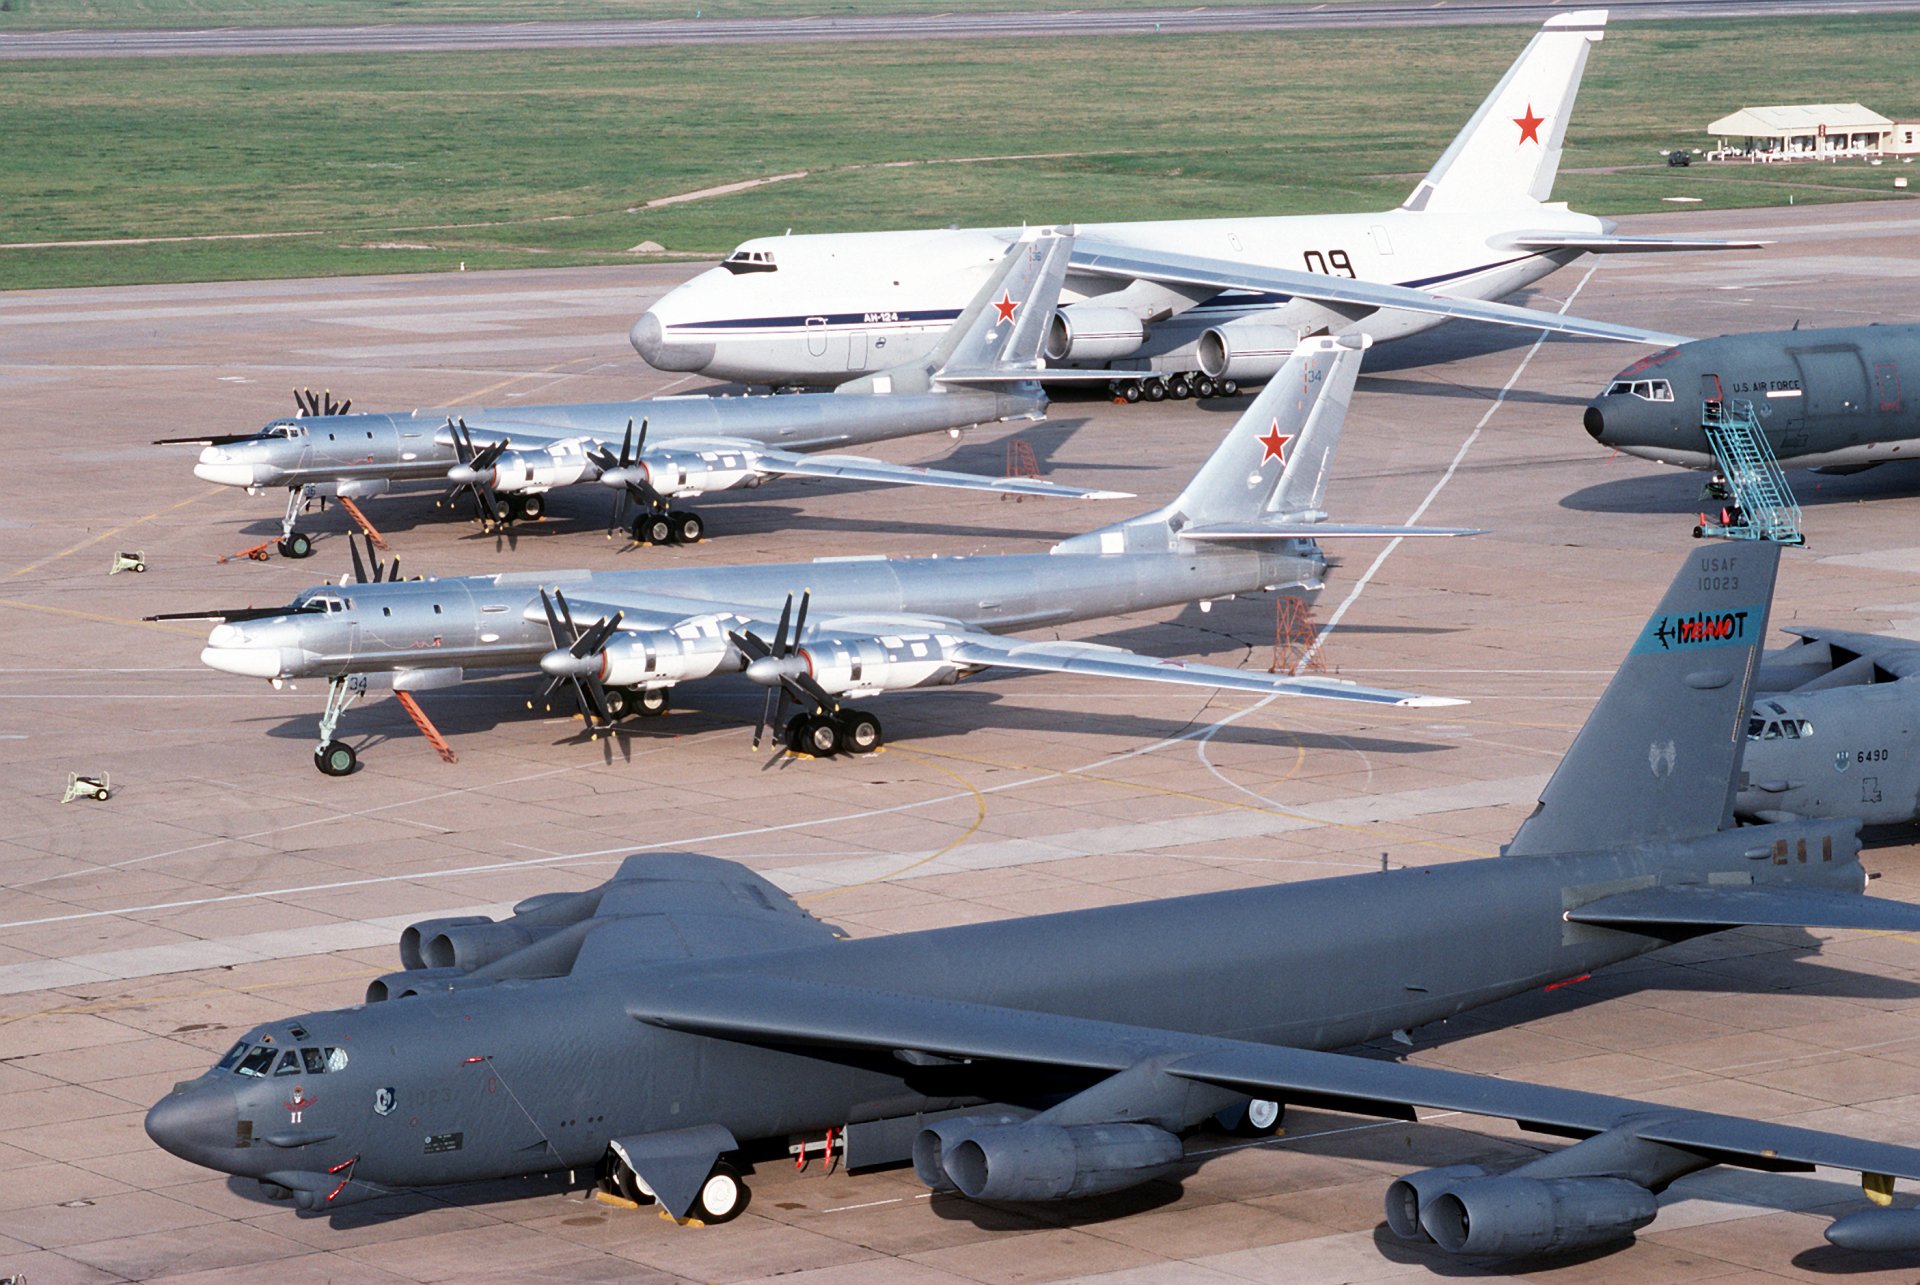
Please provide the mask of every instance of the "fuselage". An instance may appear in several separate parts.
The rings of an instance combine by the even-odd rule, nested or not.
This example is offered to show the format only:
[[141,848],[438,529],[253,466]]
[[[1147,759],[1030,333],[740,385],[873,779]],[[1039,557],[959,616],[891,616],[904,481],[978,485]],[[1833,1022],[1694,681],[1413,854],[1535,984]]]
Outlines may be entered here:
[[1715,466],[1702,424],[1704,405],[1748,403],[1773,452],[1782,462],[1807,467],[1846,467],[1920,456],[1920,409],[1908,384],[1920,374],[1920,325],[1874,325],[1743,334],[1699,340],[1658,352],[1622,370],[1586,408],[1584,427],[1602,445],[1650,460],[1690,468]]
[[[1566,922],[1565,910],[1633,886],[1775,882],[1857,894],[1865,885],[1854,842],[1832,839],[1832,826],[1772,828],[1776,854],[1797,844],[1802,860],[1755,861],[1753,832],[1731,831],[1683,845],[1597,854],[1470,861],[826,944],[699,960],[680,953],[564,978],[507,980],[272,1023],[252,1030],[221,1066],[180,1087],[149,1114],[148,1130],[185,1159],[233,1174],[345,1172],[375,1184],[428,1185],[595,1164],[613,1138],[718,1122],[743,1141],[909,1116],[1007,1091],[967,1065],[911,1065],[888,1054],[811,1054],[670,1031],[634,1019],[654,991],[708,976],[769,975],[1309,1048],[1335,1049],[1434,1021],[1658,948],[1662,938]],[[287,1048],[346,1051],[339,1068],[314,1074],[300,1058],[282,1074],[279,1051]],[[1031,1096],[1058,1079],[1017,1077]]]
[[1752,708],[1736,809],[1743,817],[1854,817],[1867,824],[1898,824],[1920,818],[1920,717],[1914,679],[1893,682],[1846,685],[1760,696]]
[[[1200,548],[1162,553],[997,555],[985,557],[871,558],[682,570],[522,573],[326,587],[301,593],[288,615],[215,626],[201,659],[213,668],[255,677],[276,678],[424,669],[515,668],[534,664],[555,645],[539,602],[542,588],[591,602],[601,593],[642,592],[685,605],[675,628],[716,639],[735,626],[714,604],[757,607],[773,615],[789,595],[811,592],[816,622],[836,617],[932,616],[998,632],[1092,619],[1287,584],[1317,585],[1326,561],[1311,541],[1291,541],[1282,552]],[[722,670],[738,670],[746,662],[730,652]]]
[[[658,368],[750,383],[824,385],[925,355],[1020,232],[1015,228],[774,236],[745,242],[725,262],[664,295],[635,323],[630,338],[641,356]],[[1528,286],[1578,256],[1575,252],[1501,249],[1499,235],[1520,228],[1590,234],[1605,230],[1602,221],[1555,205],[1528,205],[1524,210],[1469,214],[1408,211],[1095,224],[1080,227],[1080,237],[1137,249],[1354,277],[1466,298],[1495,300]],[[1298,332],[1364,333],[1383,341],[1439,325],[1442,317],[1384,310],[1356,320],[1311,302],[1251,291],[1227,291],[1152,323],[1145,345],[1120,359],[1057,363],[1145,370],[1196,370],[1200,337],[1211,328],[1250,318]],[[1111,293],[1127,283],[1070,271],[1062,306]]]

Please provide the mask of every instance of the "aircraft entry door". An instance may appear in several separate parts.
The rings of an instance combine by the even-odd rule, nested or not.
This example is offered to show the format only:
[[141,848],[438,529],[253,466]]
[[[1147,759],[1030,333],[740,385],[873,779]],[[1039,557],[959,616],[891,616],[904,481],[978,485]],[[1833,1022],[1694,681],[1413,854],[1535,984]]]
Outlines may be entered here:
[[805,323],[809,355],[817,358],[825,356],[827,348],[827,338],[826,331],[827,319],[821,316],[807,318]]

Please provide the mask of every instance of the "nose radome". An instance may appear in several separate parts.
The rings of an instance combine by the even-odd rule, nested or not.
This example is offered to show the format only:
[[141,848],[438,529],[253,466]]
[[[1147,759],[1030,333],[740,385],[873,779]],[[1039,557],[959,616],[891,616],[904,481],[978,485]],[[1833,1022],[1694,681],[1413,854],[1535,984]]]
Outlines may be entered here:
[[1601,440],[1605,429],[1604,416],[1597,405],[1589,404],[1584,413],[1583,422],[1586,431],[1597,441]]
[[215,1168],[225,1168],[219,1161],[233,1149],[236,1135],[236,1114],[234,1098],[226,1090],[202,1086],[178,1088],[151,1109],[145,1119],[145,1129],[151,1139],[168,1152],[191,1162]]
[[652,311],[647,311],[634,324],[629,335],[632,346],[648,364],[663,371],[696,372],[703,370],[712,361],[715,349],[713,344],[669,343],[666,338],[663,324]]

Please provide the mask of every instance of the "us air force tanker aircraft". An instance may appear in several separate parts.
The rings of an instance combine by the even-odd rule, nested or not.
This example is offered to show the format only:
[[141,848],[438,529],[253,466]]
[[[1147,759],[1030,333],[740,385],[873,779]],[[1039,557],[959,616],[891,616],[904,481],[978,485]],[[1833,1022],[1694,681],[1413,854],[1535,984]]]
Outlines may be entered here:
[[[1303,336],[1360,333],[1380,341],[1416,333],[1453,317],[1634,342],[1675,343],[1654,332],[1487,302],[1520,290],[1586,253],[1749,248],[1763,243],[1614,236],[1611,224],[1548,201],[1588,51],[1603,35],[1606,10],[1584,10],[1550,18],[1400,208],[1372,213],[1083,225],[1045,352],[1056,366],[1115,366],[1172,376],[1126,389],[1153,397],[1204,392],[1217,380],[1259,381],[1275,373]],[[826,385],[927,350],[1019,234],[1001,228],[771,237],[745,242],[720,265],[662,296],[632,327],[633,346],[654,367],[752,383]]]
[[1413,1120],[1419,1107],[1507,1118],[1572,1143],[1499,1174],[1466,1163],[1410,1173],[1386,1189],[1386,1221],[1397,1236],[1477,1259],[1573,1252],[1624,1240],[1656,1218],[1659,1193],[1680,1176],[1717,1165],[1799,1173],[1825,1167],[1859,1172],[1868,1204],[1828,1225],[1828,1240],[1856,1250],[1920,1249],[1920,1209],[1891,1207],[1895,1178],[1920,1179],[1920,1150],[1796,1126],[1333,1052],[1420,1026],[1717,930],[1759,924],[1916,931],[1920,907],[1867,897],[1854,821],[1732,828],[1733,789],[1779,547],[1694,549],[1529,816],[1499,857],[847,941],[744,866],[688,853],[630,857],[605,885],[528,899],[504,922],[463,916],[415,923],[400,938],[402,970],[373,981],[366,1005],[262,1024],[152,1108],[145,1129],[166,1150],[320,1213],[399,1189],[598,1166],[611,1186],[683,1220],[727,1222],[749,1198],[736,1159],[744,1148],[837,1139],[854,1168],[910,1161],[937,1198],[1022,1203],[1095,1196],[1189,1168],[1180,1136],[1221,1112],[1274,1122],[1283,1103]]
[[1722,407],[1746,402],[1780,462],[1846,474],[1892,460],[1920,458],[1920,406],[1906,400],[1907,383],[1920,374],[1920,325],[1870,325],[1743,334],[1697,340],[1658,352],[1622,370],[1584,412],[1584,426],[1599,444],[1657,462],[1692,468],[1717,467],[1702,425],[1704,404]]
[[1791,627],[1787,632],[1800,636],[1794,645],[1768,653],[1757,684],[1761,691],[1750,712],[1746,758],[1736,805],[1741,816],[1760,820],[1853,817],[1869,824],[1902,823],[1920,819],[1920,642],[1904,638],[1814,627]]
[[1268,693],[1414,705],[1459,703],[1329,680],[1296,678],[1148,657],[1096,644],[1004,640],[998,634],[1282,587],[1318,588],[1327,563],[1315,537],[1468,534],[1455,529],[1344,525],[1324,521],[1324,488],[1366,339],[1310,341],[1252,404],[1178,497],[1152,512],[1063,541],[1048,553],[983,557],[839,558],[795,564],[614,572],[570,571],[325,586],[302,593],[287,607],[173,614],[165,618],[219,619],[202,654],[203,663],[226,672],[275,681],[315,676],[329,683],[315,763],[330,776],[353,771],[356,751],[335,737],[342,715],[376,675],[402,692],[456,684],[470,671],[537,666],[549,679],[546,696],[570,685],[580,713],[596,728],[629,711],[662,713],[676,684],[739,671],[769,690],[756,746],[777,700],[802,712],[772,721],[793,748],[820,755],[874,749],[883,737],[877,717],[842,701],[892,690],[947,684],[986,668],[1091,674]]
[[1035,378],[1042,342],[1066,272],[1073,236],[1037,230],[1021,239],[931,348],[890,361],[881,373],[847,380],[831,394],[721,398],[699,396],[612,403],[301,416],[278,419],[253,435],[164,441],[206,443],[195,476],[255,492],[285,487],[289,494],[278,551],[296,559],[312,553],[312,538],[295,527],[306,502],[318,496],[367,497],[404,483],[452,482],[449,498],[468,490],[489,524],[543,513],[546,493],[563,486],[598,483],[616,493],[614,524],[622,527],[630,503],[637,507],[630,531],[638,543],[691,542],[706,530],[701,515],[674,502],[791,475],[1068,498],[1125,498],[1125,492],[1092,491],[1023,478],[998,479],[817,452],[981,423],[1043,417],[1048,402]]

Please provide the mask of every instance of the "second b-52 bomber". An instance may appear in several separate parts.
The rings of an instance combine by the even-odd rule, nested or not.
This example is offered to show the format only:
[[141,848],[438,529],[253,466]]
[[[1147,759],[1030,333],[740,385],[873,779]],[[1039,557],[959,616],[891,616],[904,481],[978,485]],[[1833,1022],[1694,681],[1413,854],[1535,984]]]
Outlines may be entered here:
[[1870,325],[1751,333],[1696,340],[1659,351],[1621,370],[1583,412],[1585,430],[1601,445],[1661,463],[1699,469],[1718,467],[1703,425],[1708,418],[1751,412],[1752,422],[1781,463],[1835,473],[1858,472],[1889,461],[1920,458],[1920,404],[1907,398],[1920,374],[1920,325]]
[[1184,490],[1160,509],[1062,541],[1047,553],[980,557],[836,558],[807,563],[604,572],[562,571],[324,586],[302,592],[289,606],[170,614],[167,618],[217,619],[201,660],[224,672],[275,681],[313,676],[329,683],[315,763],[330,776],[353,771],[357,753],[335,735],[345,710],[376,677],[406,692],[456,684],[470,671],[538,666],[548,677],[547,696],[569,686],[580,714],[597,727],[629,712],[662,713],[674,685],[737,672],[768,689],[760,730],[771,720],[793,748],[819,755],[876,749],[883,736],[878,718],[845,699],[952,682],[985,668],[1092,674],[1258,692],[1416,705],[1457,703],[1325,679],[1297,678],[1143,656],[1097,644],[1003,640],[999,634],[1283,587],[1317,588],[1327,564],[1317,537],[1463,534],[1455,529],[1327,523],[1322,506],[1329,468],[1367,340],[1309,340],[1243,414]]
[[1721,1164],[1773,1172],[1856,1171],[1869,1203],[1829,1224],[1827,1240],[1857,1251],[1920,1249],[1920,1209],[1893,1206],[1895,1179],[1920,1179],[1920,1149],[1770,1121],[1345,1054],[1339,1050],[1568,980],[1692,937],[1751,924],[1916,931],[1920,907],[1867,897],[1854,821],[1732,827],[1731,804],[1746,712],[1780,551],[1767,545],[1693,550],[1540,798],[1499,857],[845,941],[748,868],[690,853],[630,857],[607,884],[528,899],[505,921],[456,916],[413,924],[400,939],[404,970],[374,980],[365,1005],[257,1025],[210,1070],[178,1085],[146,1115],[146,1132],[166,1150],[318,1214],[407,1188],[597,1167],[611,1187],[680,1220],[725,1223],[746,1207],[740,1157],[825,1137],[853,1167],[910,1161],[937,1200],[1027,1204],[1116,1192],[1192,1166],[1180,1136],[1223,1112],[1271,1123],[1286,1104],[1413,1120],[1418,1107],[1506,1118],[1571,1142],[1501,1173],[1462,1163],[1406,1174],[1385,1190],[1386,1220],[1394,1235],[1480,1260],[1581,1252],[1623,1242],[1658,1215],[1658,1194],[1680,1177]]
[[295,527],[306,503],[321,497],[365,498],[406,483],[451,482],[448,501],[467,492],[489,526],[542,515],[550,490],[595,483],[614,492],[614,522],[641,544],[692,543],[706,532],[703,516],[678,502],[704,494],[760,485],[773,477],[797,476],[883,484],[932,486],[1061,498],[1125,499],[1128,493],[1071,488],[1033,478],[994,478],[821,452],[975,424],[1044,417],[1048,399],[1035,380],[1042,343],[1065,276],[1073,235],[1038,229],[1027,232],[930,352],[822,393],[728,397],[690,396],[623,402],[380,413],[298,415],[277,420],[256,433],[228,437],[168,439],[158,444],[204,443],[194,474],[204,480],[259,491],[285,487],[289,496],[277,549],[286,557],[309,557],[313,538]]

